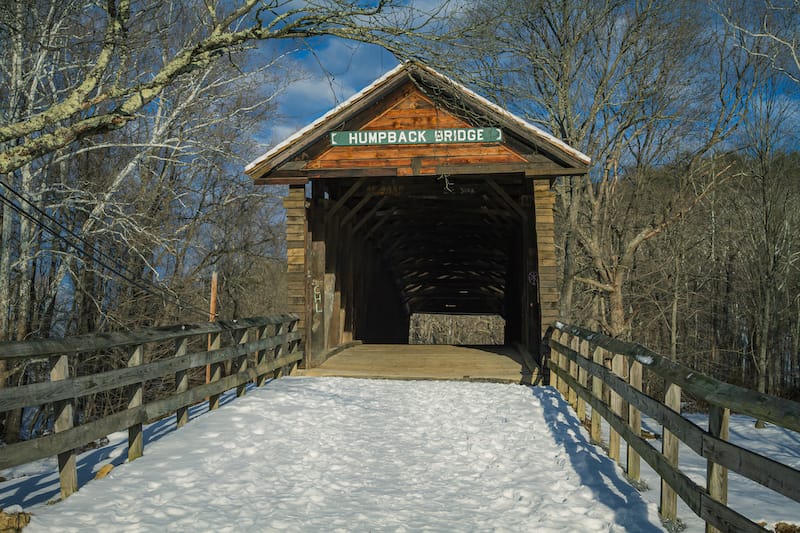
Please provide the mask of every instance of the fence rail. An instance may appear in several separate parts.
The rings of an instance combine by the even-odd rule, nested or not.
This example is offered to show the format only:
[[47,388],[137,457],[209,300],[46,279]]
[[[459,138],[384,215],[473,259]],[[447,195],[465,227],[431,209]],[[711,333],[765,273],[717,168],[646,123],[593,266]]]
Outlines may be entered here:
[[[238,397],[245,394],[247,382],[253,381],[260,387],[270,377],[277,377],[302,359],[302,335],[296,328],[298,316],[284,315],[189,325],[185,325],[78,336],[69,338],[0,343],[0,360],[50,358],[50,381],[0,389],[0,412],[48,404],[53,406],[54,434],[4,446],[0,455],[0,470],[51,456],[58,456],[61,496],[65,498],[77,490],[76,449],[116,431],[128,429],[128,459],[133,460],[143,455],[142,425],[148,422],[175,413],[177,426],[181,427],[188,422],[188,407],[208,398],[210,410],[218,408],[221,394],[236,387]],[[126,392],[127,408],[104,417],[74,426],[76,398],[123,388]],[[127,366],[100,373],[74,377],[70,358],[87,353],[101,353],[120,348],[128,350]],[[166,396],[152,401],[144,402],[144,383],[161,378],[174,375],[175,390]],[[152,344],[175,342],[171,357],[145,362],[144,354]],[[211,370],[210,382],[189,388],[188,371],[209,365]],[[210,349],[189,352],[191,340],[200,340]],[[223,347],[223,337],[231,341]]]
[[[590,436],[595,443],[601,442],[601,417],[609,426],[608,456],[620,462],[620,437],[627,445],[627,472],[635,482],[639,479],[640,458],[644,458],[663,480],[660,511],[663,519],[676,520],[678,495],[705,523],[707,531],[767,531],[727,505],[727,471],[731,470],[796,501],[800,501],[800,471],[748,450],[727,442],[729,413],[733,410],[796,431],[800,431],[800,403],[785,400],[746,389],[711,378],[664,357],[640,345],[625,342],[582,328],[558,322],[547,331],[544,343],[552,351],[547,364],[553,376],[552,383],[571,404],[583,423],[587,404],[591,405]],[[708,461],[706,487],[699,486],[678,468],[678,448],[679,440]],[[708,432],[680,415],[681,388],[711,405]],[[664,426],[661,452],[651,445],[641,436],[641,412],[646,414]],[[643,369],[667,381],[666,399],[662,402],[641,392]]]

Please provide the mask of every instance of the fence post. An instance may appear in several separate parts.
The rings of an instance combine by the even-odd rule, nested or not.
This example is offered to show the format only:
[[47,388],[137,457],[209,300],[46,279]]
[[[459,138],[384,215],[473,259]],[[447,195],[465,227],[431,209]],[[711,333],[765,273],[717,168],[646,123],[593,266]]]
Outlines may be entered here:
[[[677,517],[677,494],[662,478],[661,483],[661,493],[660,514],[663,519],[671,521],[675,521]],[[671,465],[677,468],[679,457],[679,439],[665,428],[663,428],[662,443],[662,453]],[[681,412],[681,387],[671,383],[668,385],[665,397],[665,405],[670,408],[679,413]]]
[[[209,382],[212,383],[220,380],[222,377],[223,362],[216,362],[211,365],[210,370],[210,377]],[[217,332],[209,335],[209,351],[215,351],[221,349],[221,332]],[[214,410],[219,408],[220,404],[220,399],[221,393],[217,393],[209,396],[209,410]]]
[[[256,351],[255,366],[257,368],[265,362],[266,356],[266,349]],[[256,335],[256,340],[261,340],[267,337],[268,326],[264,325],[257,328]],[[266,374],[258,374],[255,380],[255,385],[259,387],[264,385],[266,381]]]
[[[560,352],[556,349],[551,347],[550,358],[547,364],[558,366],[560,361]],[[550,372],[550,385],[557,390],[560,390],[560,380],[556,372]],[[557,329],[553,328],[550,339],[555,343],[560,342],[561,332]]]
[[[564,354],[559,351],[558,356],[558,367],[564,372],[568,372],[569,370],[568,360]],[[559,379],[559,390],[563,398],[567,401],[569,393],[569,387],[567,383],[564,379]],[[569,338],[567,333],[562,333],[559,339],[559,343],[564,346],[569,346]]]
[[[189,387],[188,372],[184,369],[176,372],[175,376],[176,390],[176,394],[181,394],[187,391]],[[188,406],[184,406],[176,408],[176,422],[177,428],[181,428],[188,423]],[[176,340],[175,347],[175,357],[180,357],[184,355],[188,352],[188,338],[184,337]]]
[[[620,434],[611,428],[609,434],[609,457],[616,461],[621,467],[620,440]],[[611,389],[610,394],[610,403],[612,412],[621,418],[623,410],[623,401],[621,396]],[[618,354],[613,354],[611,362],[611,368],[613,373],[618,377],[623,378],[623,364],[624,366],[623,356]]]
[[[60,484],[60,495],[63,500],[78,490],[78,482],[75,449],[58,454],[58,464]],[[53,403],[54,416],[54,429],[56,433],[65,431],[73,427],[74,400],[70,399]],[[52,382],[69,378],[69,359],[67,355],[50,357],[50,378]]]
[[[723,504],[727,504],[728,488],[728,473],[727,469],[709,460],[707,466],[707,489],[710,496],[715,500]],[[713,436],[724,440],[728,440],[729,434],[729,422],[730,410],[714,405],[710,408],[709,419],[709,433]],[[706,533],[719,533],[720,530],[706,523]]]
[[[273,350],[273,354],[272,359],[275,360],[282,356],[289,347],[285,347],[286,342],[285,338],[288,328],[285,322],[280,322],[275,325],[275,335],[276,339],[282,336],[284,337],[279,344],[277,344]],[[273,372],[273,379],[277,379],[281,376],[282,368],[276,368]]]
[[[586,404],[584,399],[580,396],[577,397],[577,408],[576,412],[580,422],[583,425],[586,419]],[[578,382],[585,390],[588,386],[588,381],[587,372],[583,367],[579,365],[577,370],[578,372]],[[588,341],[581,340],[578,345],[579,347],[577,351],[581,357],[588,358],[589,348]]]
[[[640,478],[640,456],[629,443],[627,449],[627,474],[630,479],[638,482]],[[642,391],[642,364],[634,360],[629,367],[629,384],[638,391]],[[629,403],[628,406],[628,423],[633,432],[637,436],[641,436],[641,412]]]
[[[578,365],[576,361],[573,361],[565,357],[567,362],[569,375],[570,375],[576,384],[578,381]],[[578,397],[576,389],[570,387],[568,390],[568,402],[577,413],[578,407]],[[571,339],[569,347],[574,351],[578,353],[580,341],[580,337],[575,336]]]
[[[132,425],[128,429],[128,461],[133,461],[143,455],[143,424],[140,422]],[[143,388],[144,384],[141,382],[129,386],[128,393],[128,409],[134,409],[140,407],[143,403]],[[137,345],[131,351],[127,363],[127,367],[134,367],[143,364],[143,345]]]
[[[234,361],[234,368],[232,369],[232,373],[238,373],[246,370],[248,366],[248,354],[243,354]],[[248,329],[246,328],[237,331],[235,334],[235,342],[238,344],[246,344],[248,341]],[[246,393],[247,383],[245,382],[237,386],[236,395],[238,397],[243,397]]]
[[[591,418],[591,426],[590,437],[592,442],[597,444],[601,443],[602,437],[601,426],[602,418],[598,412],[594,409],[592,409]],[[592,390],[593,396],[603,402],[603,384],[602,379],[596,376],[592,376]],[[592,358],[593,362],[599,365],[603,365],[603,350],[597,347],[595,347],[592,353]]]
[[[301,340],[290,341],[286,341],[286,353],[292,354],[300,345]],[[295,332],[298,325],[298,320],[291,320],[286,327],[286,332],[287,334]],[[288,369],[284,374],[290,374],[296,368],[298,363],[295,362],[288,365]],[[308,339],[305,340],[308,342]]]

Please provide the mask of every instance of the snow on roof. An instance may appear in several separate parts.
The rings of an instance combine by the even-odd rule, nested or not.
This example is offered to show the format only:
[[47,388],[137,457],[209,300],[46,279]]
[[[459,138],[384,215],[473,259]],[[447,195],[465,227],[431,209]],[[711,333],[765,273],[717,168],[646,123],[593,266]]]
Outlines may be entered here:
[[389,71],[369,85],[364,88],[314,121],[293,134],[250,163],[245,168],[245,173],[251,174],[259,168],[290,148],[307,135],[318,129],[361,101],[383,88],[403,72],[418,69],[461,92],[496,114],[503,117],[518,126],[522,131],[564,153],[586,165],[590,164],[591,158],[552,135],[508,111],[468,88],[431,68],[412,61],[407,61]]

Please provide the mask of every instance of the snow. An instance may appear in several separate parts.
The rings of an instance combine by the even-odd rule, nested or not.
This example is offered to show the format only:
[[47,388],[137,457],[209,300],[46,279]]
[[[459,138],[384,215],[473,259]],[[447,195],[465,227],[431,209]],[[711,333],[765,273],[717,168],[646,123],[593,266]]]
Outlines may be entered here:
[[[27,531],[318,531],[496,530],[501,531],[663,531],[657,513],[660,483],[655,473],[642,461],[642,478],[651,489],[637,492],[599,448],[588,443],[588,434],[553,388],[461,382],[362,380],[335,378],[281,378],[234,401],[231,393],[224,397],[222,409],[206,414],[204,405],[191,409],[192,422],[177,432],[172,417],[145,428],[145,457],[126,464],[126,432],[109,435],[110,445],[84,453],[77,464],[83,485],[106,463],[118,465],[105,479],[88,482],[78,493],[55,505],[44,505],[59,494],[54,458],[0,472],[8,481],[0,483],[0,508],[25,510],[35,515]],[[730,506],[755,521],[800,523],[800,505],[731,472],[729,492]],[[730,424],[730,441],[800,469],[800,434],[772,426],[756,431],[753,419],[733,414]],[[681,445],[680,468],[703,487],[706,461]],[[679,500],[678,513],[688,532],[704,531],[704,523]],[[660,435],[662,427],[644,416],[643,427]],[[707,427],[707,417],[702,414],[684,415],[700,426]]]
[[646,366],[652,365],[653,364],[653,360],[652,356],[647,355],[637,354],[635,358],[640,363]]
[[[47,531],[319,531],[449,531],[453,530],[663,532],[654,503],[647,503],[599,448],[588,443],[586,433],[554,388],[466,382],[365,380],[337,378],[282,378],[195,420],[184,428],[147,443],[144,457],[114,469],[105,479],[92,481],[64,502],[27,508],[34,516],[26,532]],[[0,485],[0,507],[4,502],[5,484]]]

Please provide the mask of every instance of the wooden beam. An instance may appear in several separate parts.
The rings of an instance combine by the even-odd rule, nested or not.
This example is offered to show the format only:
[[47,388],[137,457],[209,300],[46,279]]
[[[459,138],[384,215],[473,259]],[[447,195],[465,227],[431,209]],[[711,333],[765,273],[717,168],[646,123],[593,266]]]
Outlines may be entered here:
[[363,206],[371,200],[373,196],[372,193],[368,193],[363,197],[362,197],[358,203],[351,209],[345,214],[341,221],[340,226],[346,226],[349,220],[354,217]]
[[557,177],[562,176],[583,175],[588,174],[588,168],[561,168],[557,169],[539,168],[531,168],[525,170],[525,177]]
[[370,220],[382,205],[387,201],[387,197],[383,196],[376,204],[368,213],[358,221],[351,231],[354,233],[358,231],[366,222]]
[[487,176],[486,182],[490,189],[510,208],[515,212],[522,221],[527,220],[527,214],[521,206],[509,196],[507,192],[495,182],[493,178]]
[[340,208],[344,205],[346,201],[356,193],[361,187],[364,183],[364,180],[356,180],[344,194],[331,208],[325,215],[325,224],[327,225],[329,221]]
[[253,181],[257,185],[305,185],[309,181],[307,177],[296,177],[296,173],[294,173],[295,177],[269,178],[261,178]]

